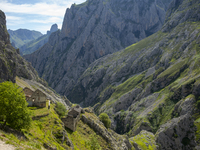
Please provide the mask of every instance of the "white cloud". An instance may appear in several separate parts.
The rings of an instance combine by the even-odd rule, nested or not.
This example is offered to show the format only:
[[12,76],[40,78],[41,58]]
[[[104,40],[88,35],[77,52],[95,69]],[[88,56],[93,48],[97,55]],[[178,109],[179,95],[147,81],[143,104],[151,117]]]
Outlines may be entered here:
[[0,8],[6,15],[7,25],[9,29],[15,30],[21,28],[29,29],[33,30],[40,31],[43,33],[47,33],[45,32],[50,28],[52,24],[57,23],[60,30],[62,26],[62,22],[65,14],[66,9],[70,7],[73,3],[79,4],[86,1],[87,0],[35,0],[29,1],[23,0],[19,1],[9,0],[0,0]]
[[[26,22],[24,21],[25,19],[21,17],[11,16],[7,15],[6,18],[7,21],[7,25],[12,26],[23,24]],[[8,22],[8,20],[9,20],[9,21]]]
[[36,19],[30,20],[30,22],[37,23],[44,23],[42,24],[51,23],[62,22],[62,19],[57,17],[51,17],[44,20],[45,19]]
[[42,2],[44,3],[28,4],[24,4],[18,5],[20,4],[15,4],[3,1],[1,2],[0,3],[0,9],[1,9],[5,12],[13,13],[17,13],[32,14],[42,15],[49,16],[62,16],[63,18],[66,8],[70,6],[62,6],[55,4],[49,4]]
[[21,17],[11,16],[7,15],[6,18],[7,19],[11,21],[15,21],[18,20],[16,21],[23,20],[23,18]]

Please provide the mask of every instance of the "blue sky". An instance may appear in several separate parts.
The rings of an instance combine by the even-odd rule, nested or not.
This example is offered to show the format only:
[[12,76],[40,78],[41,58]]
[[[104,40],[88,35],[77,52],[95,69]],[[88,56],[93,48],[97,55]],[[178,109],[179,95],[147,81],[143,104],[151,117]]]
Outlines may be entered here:
[[62,26],[62,22],[67,8],[70,8],[71,4],[75,3],[78,4],[85,2],[87,0],[0,0],[0,8],[6,15],[7,25],[7,29],[16,30],[21,28],[22,29],[26,29],[39,31],[44,34],[45,34],[48,29],[49,31],[52,24],[57,23],[60,30]]

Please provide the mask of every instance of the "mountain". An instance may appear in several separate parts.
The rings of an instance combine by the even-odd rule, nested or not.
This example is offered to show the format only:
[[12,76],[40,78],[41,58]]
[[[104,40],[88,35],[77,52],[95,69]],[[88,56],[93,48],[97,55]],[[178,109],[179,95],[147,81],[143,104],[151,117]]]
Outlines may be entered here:
[[120,50],[158,31],[163,25],[167,8],[171,0],[162,0],[158,1],[150,0],[142,0],[138,1],[134,0],[94,0],[87,0],[86,2],[79,5],[73,4],[70,9],[67,9],[63,22],[62,30],[52,33],[47,44],[32,54],[24,56],[25,59],[29,61],[38,72],[40,76],[44,78],[48,82],[51,87],[61,94],[67,93],[70,89],[72,85],[75,85],[81,75],[90,64],[99,58]]
[[2,122],[2,116],[0,113],[0,137],[1,149],[8,149],[8,146],[5,144],[12,144],[15,149],[29,149],[33,150],[44,149],[52,150],[56,149],[61,150],[66,149],[70,150],[79,149],[83,150],[94,149],[104,149],[111,150],[115,149],[120,150],[128,150],[133,148],[127,136],[123,136],[118,134],[111,130],[106,128],[104,125],[94,113],[92,108],[84,108],[81,115],[76,124],[76,131],[74,132],[64,126],[62,120],[58,114],[55,103],[60,102],[64,104],[64,108],[68,110],[71,108],[71,104],[66,97],[62,97],[46,85],[44,84],[45,82],[38,77],[37,72],[33,69],[31,65],[24,60],[19,54],[18,50],[14,49],[10,43],[9,35],[6,28],[6,17],[4,13],[0,10],[0,82],[6,81],[10,81],[14,82],[22,88],[27,87],[33,90],[39,89],[47,95],[47,97],[51,99],[51,106],[49,110],[47,107],[42,108],[28,107],[31,117],[31,125],[29,129],[24,129],[20,131],[15,130],[9,127],[9,124],[3,125]]
[[47,34],[45,34],[36,39],[29,42],[25,44],[20,47],[19,46],[20,52],[20,54],[23,55],[30,54],[34,52],[38,49],[40,48],[47,43],[49,38],[50,34],[58,30],[58,28],[57,24],[53,24],[51,27],[50,31],[47,31]]
[[[199,67],[200,61],[200,0],[173,0],[166,14],[166,18],[165,23],[160,31],[118,52],[108,55],[97,60],[91,64],[78,80],[77,84],[71,86],[70,90],[66,91],[65,94],[73,103],[79,103],[83,106],[89,106],[93,105],[97,114],[104,112],[108,113],[112,120],[112,129],[121,134],[125,133],[131,137],[130,140],[140,140],[135,137],[145,138],[142,135],[143,130],[151,132],[150,136],[155,136],[156,143],[160,144],[160,149],[181,149],[185,150],[193,149],[197,145],[200,145],[199,139],[200,123],[199,101],[200,91],[200,71]],[[200,148],[197,146],[196,149]]]
[[13,45],[14,46],[17,48],[18,48],[23,45],[27,43],[32,40],[39,38],[41,35],[42,37],[42,33],[41,33],[37,31],[24,29],[19,29],[14,31],[9,29],[8,32],[10,36],[10,41]]
[[5,15],[1,10],[0,12],[0,25],[1,23],[0,30],[0,72],[0,82],[6,81],[10,81],[15,82],[15,77],[17,76],[22,77],[28,79],[33,79],[37,81],[43,82],[39,77],[37,73],[30,63],[28,62],[19,55],[19,51],[14,48],[13,47],[10,42],[9,35],[7,31],[6,24]]

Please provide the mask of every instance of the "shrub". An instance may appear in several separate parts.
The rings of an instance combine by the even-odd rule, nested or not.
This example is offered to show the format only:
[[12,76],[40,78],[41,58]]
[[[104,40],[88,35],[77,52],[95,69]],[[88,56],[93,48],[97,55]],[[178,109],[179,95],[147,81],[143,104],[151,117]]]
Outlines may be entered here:
[[62,103],[58,102],[56,104],[55,110],[60,117],[65,116],[67,111],[66,108]]
[[30,127],[31,121],[30,113],[27,107],[28,103],[26,101],[24,93],[22,92],[23,90],[24,89],[20,88],[15,84],[11,82],[5,81],[7,82],[0,83],[0,114],[4,121],[4,126],[7,124],[12,128],[19,130],[27,128],[27,129]]
[[110,128],[111,125],[111,121],[109,117],[106,113],[101,113],[99,116],[100,119],[103,123],[106,128]]

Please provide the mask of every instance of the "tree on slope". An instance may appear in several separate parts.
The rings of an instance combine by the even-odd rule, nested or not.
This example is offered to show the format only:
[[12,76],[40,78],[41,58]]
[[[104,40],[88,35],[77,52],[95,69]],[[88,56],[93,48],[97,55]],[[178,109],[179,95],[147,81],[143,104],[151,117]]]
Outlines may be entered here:
[[7,124],[12,128],[19,130],[23,129],[24,128],[28,128],[30,127],[31,119],[29,111],[27,107],[27,104],[24,93],[22,92],[22,88],[19,87],[15,84],[11,82],[5,81],[7,82],[0,83],[0,116],[3,117],[4,122],[4,126]]
[[109,117],[106,113],[101,113],[99,116],[100,119],[103,123],[106,128],[110,128],[111,125],[111,121]]

